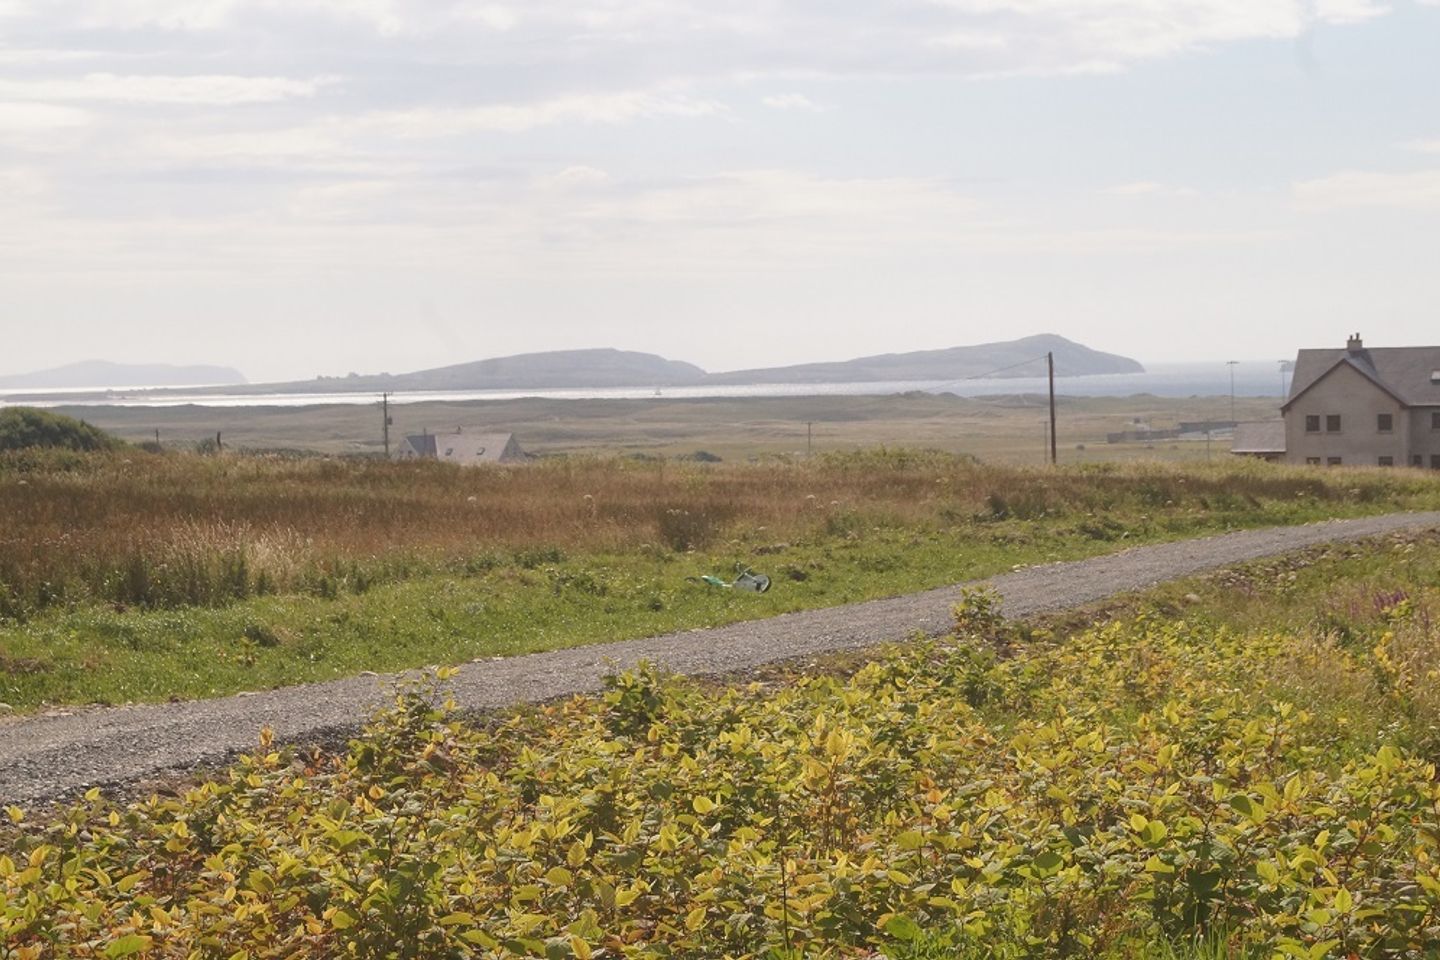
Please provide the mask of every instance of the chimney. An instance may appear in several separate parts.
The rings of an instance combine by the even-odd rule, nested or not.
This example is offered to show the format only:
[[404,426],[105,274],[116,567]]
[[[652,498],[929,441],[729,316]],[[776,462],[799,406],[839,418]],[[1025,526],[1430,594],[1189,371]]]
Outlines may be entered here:
[[1349,354],[1357,354],[1363,351],[1363,343],[1360,334],[1356,332],[1348,338],[1346,347]]

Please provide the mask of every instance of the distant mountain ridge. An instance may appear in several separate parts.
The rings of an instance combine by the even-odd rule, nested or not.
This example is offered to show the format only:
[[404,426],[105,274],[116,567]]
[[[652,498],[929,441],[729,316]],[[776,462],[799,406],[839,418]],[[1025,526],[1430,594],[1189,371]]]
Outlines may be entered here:
[[695,365],[648,353],[613,349],[568,350],[520,354],[395,375],[324,377],[298,384],[255,385],[253,391],[278,390],[312,392],[374,390],[456,390],[694,386],[840,382],[957,380],[992,373],[1001,378],[1043,376],[1045,353],[1053,352],[1058,376],[1145,372],[1141,363],[1123,356],[1097,351],[1057,335],[1043,334],[1010,341],[858,358],[854,360],[710,373]]
[[991,375],[1000,378],[1043,376],[1045,353],[1054,353],[1057,377],[1145,372],[1137,360],[1098,351],[1054,334],[1043,334],[1010,341],[863,357],[850,360],[710,373],[695,365],[649,353],[606,348],[537,352],[481,360],[399,374],[348,375],[295,382],[246,384],[240,372],[223,367],[130,366],[93,361],[17,377],[0,377],[0,387],[91,390],[104,387],[153,386],[175,395],[177,386],[226,385],[229,392],[247,395],[352,393],[394,391],[508,390],[587,388],[614,388],[913,381],[946,382]]
[[531,353],[483,360],[393,376],[388,381],[397,389],[512,389],[538,386],[555,387],[663,386],[698,383],[705,379],[706,371],[692,364],[669,360],[653,354],[607,348]]
[[847,361],[815,363],[772,368],[760,368],[708,375],[706,383],[719,384],[798,383],[955,380],[993,375],[997,379],[1040,376],[1046,373],[1044,354],[1053,352],[1057,376],[1071,376],[1145,372],[1141,363],[1123,356],[1098,351],[1054,334],[1042,334],[1014,340],[942,349],[870,356]]
[[34,372],[0,376],[0,388],[37,389],[96,389],[114,387],[161,387],[244,384],[248,382],[242,373],[231,367],[210,365],[124,364],[98,360],[88,360]]

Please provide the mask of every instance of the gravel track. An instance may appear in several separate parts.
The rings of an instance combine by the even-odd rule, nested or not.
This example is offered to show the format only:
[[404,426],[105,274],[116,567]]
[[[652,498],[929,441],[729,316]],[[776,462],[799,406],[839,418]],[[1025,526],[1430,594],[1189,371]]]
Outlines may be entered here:
[[[675,672],[697,675],[732,673],[772,662],[870,646],[923,633],[939,636],[952,625],[951,611],[963,587],[984,583],[1000,593],[1007,616],[1025,617],[1079,607],[1098,600],[1232,564],[1327,543],[1440,527],[1440,512],[1403,514],[1247,531],[1133,549],[1096,558],[1031,567],[984,580],[902,596],[657,637],[540,653],[466,665],[451,684],[462,709],[482,711],[599,689],[605,675],[647,659]],[[202,701],[81,710],[68,714],[24,718],[0,725],[0,802],[30,804],[62,798],[94,785],[119,786],[213,764],[255,747],[257,730],[268,724],[281,742],[329,741],[355,731],[372,712],[390,701],[397,675],[351,678]]]

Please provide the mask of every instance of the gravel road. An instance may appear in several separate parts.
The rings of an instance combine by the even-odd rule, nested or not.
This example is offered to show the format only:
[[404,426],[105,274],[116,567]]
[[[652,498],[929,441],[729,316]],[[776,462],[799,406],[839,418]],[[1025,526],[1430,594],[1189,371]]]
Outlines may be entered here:
[[[936,636],[951,626],[951,610],[963,587],[985,583],[1002,595],[1007,616],[1022,617],[1059,611],[1227,565],[1325,543],[1440,527],[1440,512],[1403,514],[1229,533],[1206,538],[1137,548],[1097,558],[1027,568],[981,581],[902,596],[721,627],[468,664],[451,683],[462,709],[486,710],[599,689],[603,676],[646,659],[683,674],[727,674],[775,661],[863,647],[924,632]],[[281,741],[312,741],[345,735],[390,698],[396,676],[368,676],[194,702],[96,709],[22,719],[0,725],[0,803],[30,804],[60,798],[95,785],[114,786],[192,769],[254,748],[258,729],[269,724]]]

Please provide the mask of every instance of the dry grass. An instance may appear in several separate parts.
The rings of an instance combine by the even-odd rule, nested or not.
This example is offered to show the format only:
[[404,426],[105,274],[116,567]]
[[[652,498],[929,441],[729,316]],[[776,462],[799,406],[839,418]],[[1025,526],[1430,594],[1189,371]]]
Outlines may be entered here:
[[447,564],[481,565],[541,551],[581,553],[696,548],[738,531],[776,541],[822,534],[843,537],[852,526],[877,524],[934,529],[1001,519],[1067,521],[1082,535],[1105,540],[1118,519],[1165,517],[1180,527],[1228,518],[1242,524],[1278,520],[1440,503],[1440,483],[1417,472],[1305,471],[1251,463],[1179,467],[1156,464],[1100,465],[1053,470],[981,464],[944,454],[876,451],[820,457],[808,462],[700,465],[570,457],[518,467],[464,469],[432,463],[139,454],[0,457],[0,615],[20,616],[48,606],[93,599],[146,606],[212,605],[255,594],[355,590]]
[[[933,448],[1005,463],[1040,464],[1046,448],[1046,399],[1035,395],[981,398],[911,393],[902,395],[620,400],[562,400],[534,398],[504,401],[439,401],[392,405],[392,438],[425,430],[444,433],[462,426],[467,432],[513,432],[526,451],[546,455],[641,453],[673,457],[705,450],[731,461],[778,454],[802,455],[807,449],[807,423],[815,452],[849,451],[881,445]],[[152,439],[158,430],[167,449],[188,450],[220,431],[231,449],[303,449],[329,454],[381,454],[380,420],[378,406],[319,404],[301,407],[73,407],[61,409],[135,443]],[[1059,455],[1062,463],[1144,459],[1199,460],[1228,458],[1228,441],[1201,441],[1107,444],[1105,434],[1133,429],[1137,420],[1163,429],[1179,422],[1230,418],[1229,398],[1164,398],[1148,396],[1079,398],[1059,397]],[[1239,398],[1235,409],[1240,420],[1272,419],[1278,416],[1276,398]]]

